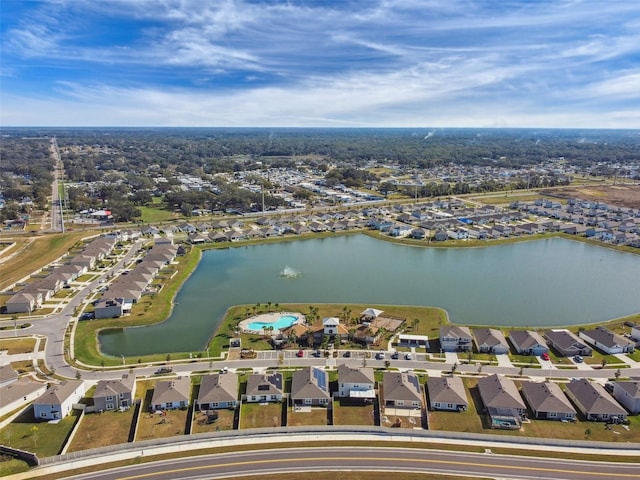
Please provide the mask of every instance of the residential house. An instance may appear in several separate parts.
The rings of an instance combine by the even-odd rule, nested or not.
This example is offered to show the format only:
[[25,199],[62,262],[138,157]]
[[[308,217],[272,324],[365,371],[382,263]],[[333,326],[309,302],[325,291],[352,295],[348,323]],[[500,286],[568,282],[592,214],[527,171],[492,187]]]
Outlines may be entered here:
[[93,396],[95,412],[106,411],[130,408],[134,402],[136,383],[134,375],[124,374],[121,379],[111,380],[102,380],[98,382]]
[[430,408],[435,410],[465,411],[468,407],[468,400],[464,386],[461,378],[457,376],[445,376],[441,377],[429,377],[427,381],[427,389]]
[[627,413],[606,391],[600,384],[590,382],[587,378],[572,381],[566,385],[565,392],[575,405],[588,421],[618,421],[626,419]]
[[42,296],[39,292],[34,294],[28,293],[18,292],[7,300],[6,305],[6,313],[10,314],[15,313],[31,313],[41,307],[42,301]]
[[237,375],[230,373],[223,373],[219,374],[203,375],[197,399],[197,408],[200,410],[210,410],[222,408],[235,408],[238,404],[238,379]]
[[471,351],[472,347],[473,337],[469,328],[464,326],[451,325],[440,326],[440,342],[441,350],[447,352]]
[[330,400],[328,377],[327,372],[321,369],[314,367],[309,367],[293,372],[290,398],[293,405],[322,406],[326,406]]
[[343,364],[337,367],[338,373],[338,388],[337,397],[348,397],[352,399],[359,399],[372,400],[376,398],[375,385],[375,381],[373,369],[369,367],[353,368]]
[[548,382],[522,382],[521,387],[522,394],[533,413],[536,419],[543,419],[569,421],[575,420],[576,416],[576,411],[562,391],[559,385],[555,383],[546,381]]
[[522,416],[526,413],[526,406],[521,397],[513,380],[496,374],[478,379],[478,389],[485,408],[491,419],[492,428],[519,428],[521,423]]
[[389,408],[412,409],[423,407],[423,397],[421,388],[418,377],[415,374],[407,372],[385,372],[383,375],[383,403],[384,407]]
[[246,391],[246,402],[278,402],[282,401],[283,395],[283,378],[281,372],[273,372],[266,374],[253,374],[248,377]]
[[613,383],[613,397],[632,414],[636,414],[640,413],[640,381],[636,380],[632,381],[618,381]]
[[33,402],[34,414],[34,418],[42,420],[50,420],[63,419],[71,412],[73,404],[78,404],[85,394],[85,386],[83,381],[68,380],[50,387],[39,397]]
[[176,377],[178,378],[164,381],[158,381],[154,389],[151,402],[151,411],[178,409],[188,407],[190,402],[190,392],[191,386],[189,377]]
[[473,330],[474,340],[476,344],[477,351],[481,353],[506,354],[509,352],[509,347],[505,337],[501,330],[490,328],[475,328]]
[[558,355],[567,357],[576,355],[589,356],[592,354],[592,349],[572,333],[567,330],[549,330],[544,333],[544,337],[549,345]]
[[94,318],[98,319],[107,318],[114,318],[119,317],[123,315],[125,311],[125,302],[123,298],[102,298],[95,304],[94,309]]
[[538,356],[548,352],[549,349],[546,343],[542,337],[538,332],[529,330],[513,330],[509,332],[509,338],[517,353],[521,355],[531,355]]
[[598,326],[594,329],[581,331],[578,333],[579,337],[585,340],[595,347],[608,354],[629,353],[634,351],[635,347],[635,342],[611,331],[603,327]]
[[29,377],[17,378],[13,381],[9,382],[4,382],[0,388],[0,416],[3,416],[24,406],[41,396],[47,391],[47,384],[34,381]]

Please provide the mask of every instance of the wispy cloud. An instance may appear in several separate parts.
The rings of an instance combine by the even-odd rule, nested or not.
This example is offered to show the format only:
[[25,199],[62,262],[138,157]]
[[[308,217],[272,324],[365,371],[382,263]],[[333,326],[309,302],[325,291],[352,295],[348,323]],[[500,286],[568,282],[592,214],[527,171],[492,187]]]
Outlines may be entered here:
[[[9,72],[2,89],[3,123],[50,123],[47,105],[62,105],[74,112],[86,112],[87,124],[228,124],[241,125],[350,124],[373,125],[415,124],[447,126],[447,120],[459,125],[525,125],[606,120],[613,123],[636,118],[632,104],[620,109],[619,99],[637,100],[639,76],[636,66],[640,53],[640,6],[633,0],[611,2],[554,0],[498,2],[467,0],[342,0],[314,2],[291,0],[222,0],[210,3],[200,0],[55,0],[28,5],[5,17],[2,28],[3,72]],[[16,99],[33,108],[20,108]]]

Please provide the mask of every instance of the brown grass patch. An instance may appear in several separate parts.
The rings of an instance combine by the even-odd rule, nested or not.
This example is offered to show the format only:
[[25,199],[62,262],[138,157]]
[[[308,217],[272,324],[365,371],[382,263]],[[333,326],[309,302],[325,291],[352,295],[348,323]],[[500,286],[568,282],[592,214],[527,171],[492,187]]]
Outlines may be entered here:
[[28,353],[30,353],[34,351],[36,343],[36,339],[29,337],[22,337],[24,338],[4,339],[0,339],[0,350],[7,350],[9,355]]
[[211,423],[207,424],[207,416],[206,412],[196,412],[194,416],[191,433],[200,433],[230,430],[234,429],[234,423],[236,414],[236,410],[228,409],[217,409],[216,412],[218,416],[217,420],[216,420]]
[[117,412],[91,413],[85,415],[68,450],[70,452],[119,444],[123,443],[127,443],[135,409],[131,408],[124,412]]
[[287,414],[287,422],[288,426],[300,426],[323,425],[327,425],[328,421],[328,412],[326,408],[320,407],[312,407],[311,412],[303,412],[295,411],[289,407]]

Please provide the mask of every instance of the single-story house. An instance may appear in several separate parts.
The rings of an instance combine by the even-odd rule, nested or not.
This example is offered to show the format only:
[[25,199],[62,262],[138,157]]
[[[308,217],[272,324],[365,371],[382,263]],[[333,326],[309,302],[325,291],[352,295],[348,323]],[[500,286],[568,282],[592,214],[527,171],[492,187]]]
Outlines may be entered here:
[[634,324],[631,328],[631,333],[630,333],[632,340],[633,338],[636,342],[640,342],[640,325],[636,325]]
[[531,355],[538,356],[544,353],[547,353],[549,349],[546,343],[542,337],[538,332],[529,330],[514,330],[509,332],[509,338],[517,353],[523,355]]
[[521,423],[522,416],[526,413],[526,406],[521,397],[513,380],[496,374],[478,379],[478,389],[484,406],[492,421],[492,427],[497,428],[519,428]]
[[383,377],[383,406],[393,408],[403,408],[410,409],[421,408],[423,405],[423,397],[421,388],[418,377],[415,374],[407,372],[384,372]]
[[28,377],[23,377],[12,382],[3,384],[0,388],[0,416],[3,416],[21,407],[43,395],[47,389],[47,385],[44,383],[37,382]]
[[580,379],[569,382],[566,386],[566,394],[572,401],[588,421],[613,421],[626,419],[627,415],[627,411],[618,404],[606,391],[600,384],[593,383],[586,379]]
[[18,292],[7,300],[6,304],[6,313],[10,314],[15,313],[31,313],[41,307],[42,297],[40,293],[35,294]]
[[33,402],[34,414],[34,418],[42,420],[48,420],[63,419],[71,412],[73,404],[79,403],[85,393],[85,385],[83,381],[69,380],[50,387],[39,397]]
[[246,391],[246,402],[277,402],[282,401],[283,395],[283,378],[281,373],[277,372],[266,374],[253,374],[248,377]]
[[338,388],[337,397],[348,397],[354,399],[373,399],[376,397],[375,386],[375,379],[373,369],[369,367],[361,367],[355,368],[342,364],[337,367],[338,375]]
[[597,348],[608,354],[629,353],[634,351],[635,347],[635,342],[609,330],[599,326],[594,329],[581,331],[578,333],[579,337],[585,340],[592,345]]
[[572,333],[567,330],[561,329],[563,330],[550,330],[545,332],[544,337],[551,348],[553,348],[556,353],[561,356],[571,357],[576,355],[589,356],[592,354],[592,349]]
[[473,335],[468,327],[455,325],[446,325],[440,327],[440,342],[441,350],[448,352],[472,351]]
[[421,347],[427,349],[429,348],[429,340],[428,336],[424,335],[399,334],[398,339],[398,344],[403,346],[414,347]]
[[121,379],[111,380],[102,380],[98,382],[93,396],[95,411],[105,411],[130,408],[133,404],[135,393],[136,382],[134,375],[124,374]]
[[306,405],[310,406],[314,405],[325,406],[329,403],[330,399],[328,376],[326,371],[315,367],[309,367],[293,372],[290,398],[293,405]]
[[468,407],[468,400],[463,382],[460,377],[454,376],[445,376],[441,377],[429,377],[427,381],[427,388],[429,399],[429,405],[432,410],[442,410],[465,411]]
[[633,381],[618,381],[613,383],[613,397],[631,413],[636,414],[640,413],[640,381],[635,380]]
[[191,385],[189,377],[179,377],[169,380],[156,382],[151,402],[151,411],[176,409],[183,408],[187,408],[189,404]]
[[509,353],[509,347],[503,333],[499,329],[489,328],[475,328],[473,331],[474,339],[478,352],[482,353],[505,354]]
[[125,312],[125,300],[122,298],[102,298],[95,304],[94,309],[94,318],[98,319],[107,318],[113,318],[122,316]]
[[221,408],[235,408],[238,404],[238,379],[237,375],[230,373],[223,373],[219,374],[204,375],[201,380],[201,383],[197,400],[197,408],[200,410],[211,410]]
[[522,394],[533,413],[536,419],[562,420],[569,421],[575,420],[576,415],[576,411],[562,391],[559,385],[555,383],[546,381],[548,382],[522,382],[521,387]]

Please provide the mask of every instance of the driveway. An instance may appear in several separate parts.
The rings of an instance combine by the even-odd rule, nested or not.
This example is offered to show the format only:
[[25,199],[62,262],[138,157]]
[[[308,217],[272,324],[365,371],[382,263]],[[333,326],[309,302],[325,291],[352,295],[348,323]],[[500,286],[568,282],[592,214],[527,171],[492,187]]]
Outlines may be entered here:
[[513,367],[513,365],[508,355],[506,354],[498,354],[500,355],[496,355],[497,365],[500,367]]

